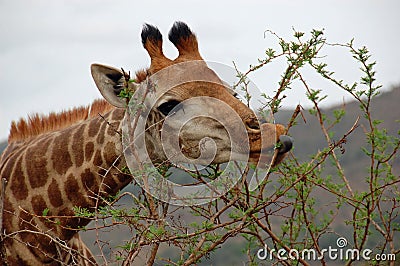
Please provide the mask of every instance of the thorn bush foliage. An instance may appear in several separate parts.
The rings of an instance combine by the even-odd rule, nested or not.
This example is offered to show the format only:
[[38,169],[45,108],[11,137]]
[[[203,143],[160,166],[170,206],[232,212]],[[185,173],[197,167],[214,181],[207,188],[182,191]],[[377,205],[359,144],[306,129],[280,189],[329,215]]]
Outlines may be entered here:
[[[292,89],[291,85],[296,80],[305,94],[312,105],[310,113],[319,124],[319,128],[325,139],[325,147],[314,154],[308,154],[308,160],[300,160],[292,154],[281,164],[270,171],[264,182],[254,191],[248,190],[248,181],[244,178],[229,192],[216,201],[200,206],[177,207],[158,201],[136,186],[133,192],[121,192],[116,198],[109,200],[105,207],[92,213],[85,209],[75,208],[76,216],[96,220],[104,220],[85,230],[99,230],[105,228],[112,231],[120,230],[114,226],[125,226],[130,234],[122,245],[116,246],[109,242],[98,239],[98,249],[93,252],[101,255],[99,263],[106,264],[122,261],[123,265],[135,262],[174,265],[209,264],[217,257],[230,251],[221,248],[225,242],[234,240],[241,242],[242,258],[246,264],[303,265],[313,264],[330,265],[329,259],[324,256],[315,262],[300,258],[289,260],[280,259],[277,253],[272,253],[272,261],[262,261],[255,255],[260,248],[267,247],[268,251],[283,249],[288,252],[292,249],[315,249],[318,255],[329,245],[336,248],[336,238],[345,237],[348,241],[348,248],[362,249],[371,248],[374,254],[395,253],[399,261],[400,199],[399,187],[400,177],[393,170],[393,162],[397,158],[400,144],[399,135],[390,135],[381,125],[382,121],[374,119],[371,103],[379,93],[380,85],[376,83],[375,63],[366,47],[356,48],[352,39],[348,44],[327,44],[323,30],[313,30],[310,34],[294,31],[292,40],[285,40],[271,31],[265,32],[275,37],[279,45],[279,49],[266,48],[264,57],[260,59],[245,72],[238,71],[238,82],[233,87],[247,91],[248,75],[282,59],[287,63],[273,95],[266,96],[267,106],[276,114],[285,100],[285,91]],[[355,118],[352,126],[348,128],[346,133],[333,139],[335,126],[341,123],[346,113],[344,109],[337,110],[329,117],[320,107],[321,100],[335,96],[335,91],[325,96],[321,90],[313,87],[312,81],[306,81],[303,71],[306,66],[331,83],[336,89],[348,93],[359,105],[367,126],[363,128],[365,138],[362,150],[369,163],[367,169],[362,169],[365,179],[355,181],[364,183],[365,190],[353,187],[354,181],[348,175],[340,160],[349,137],[359,125],[359,118]],[[347,84],[331,70],[322,54],[326,46],[346,50],[361,70],[361,76],[351,84]],[[218,166],[213,166],[208,173],[189,173],[198,183],[214,179],[223,170]],[[300,106],[293,113],[292,119],[286,123],[288,132],[300,123],[298,116],[303,112]],[[122,197],[130,198],[129,205],[116,208],[116,201]],[[167,179],[171,173],[164,164],[160,169]],[[356,261],[349,259],[341,262],[350,265]],[[370,261],[369,264],[379,264],[379,261]],[[334,167],[334,172],[325,169]],[[246,94],[247,101],[252,95]]]

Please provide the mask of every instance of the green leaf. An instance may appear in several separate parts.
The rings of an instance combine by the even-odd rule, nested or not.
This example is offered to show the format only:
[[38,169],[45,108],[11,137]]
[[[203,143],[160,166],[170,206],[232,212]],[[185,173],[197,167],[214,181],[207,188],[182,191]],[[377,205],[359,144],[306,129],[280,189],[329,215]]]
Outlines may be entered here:
[[42,216],[47,216],[49,212],[49,208],[45,208],[42,213]]

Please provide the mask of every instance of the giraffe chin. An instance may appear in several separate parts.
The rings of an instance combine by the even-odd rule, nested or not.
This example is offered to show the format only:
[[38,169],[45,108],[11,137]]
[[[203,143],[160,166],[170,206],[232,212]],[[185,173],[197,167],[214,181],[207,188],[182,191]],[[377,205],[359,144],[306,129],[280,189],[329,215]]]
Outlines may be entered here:
[[273,167],[279,164],[287,156],[288,152],[292,149],[294,141],[292,137],[285,135],[280,135],[279,140],[276,145],[279,148],[272,147],[272,146],[264,148],[259,151],[251,152],[249,158],[249,162],[261,168],[265,169],[271,166]]

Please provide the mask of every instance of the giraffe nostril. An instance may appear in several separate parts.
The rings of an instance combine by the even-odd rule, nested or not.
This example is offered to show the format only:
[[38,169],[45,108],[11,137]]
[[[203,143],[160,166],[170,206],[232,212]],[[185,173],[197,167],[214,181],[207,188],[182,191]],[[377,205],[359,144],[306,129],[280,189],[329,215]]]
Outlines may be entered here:
[[251,120],[247,120],[246,123],[247,128],[254,130],[260,130],[260,126],[257,120],[255,119],[249,119]]

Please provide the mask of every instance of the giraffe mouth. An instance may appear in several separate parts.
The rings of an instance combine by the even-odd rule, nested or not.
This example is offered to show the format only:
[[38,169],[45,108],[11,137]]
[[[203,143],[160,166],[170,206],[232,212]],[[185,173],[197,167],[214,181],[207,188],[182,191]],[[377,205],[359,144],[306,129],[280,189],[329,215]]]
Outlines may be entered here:
[[277,145],[265,147],[258,151],[251,152],[249,160],[249,162],[254,163],[258,163],[258,165],[262,167],[265,166],[269,165],[273,159],[276,149],[277,151],[276,157],[273,163],[275,163],[272,165],[276,165],[282,161],[283,159],[287,154],[293,147],[294,140],[292,137],[285,135],[279,135],[279,141],[275,144]]
[[278,149],[279,154],[284,154],[288,152],[292,149],[294,141],[295,140],[291,137],[286,135],[281,135],[280,137],[279,135]]

